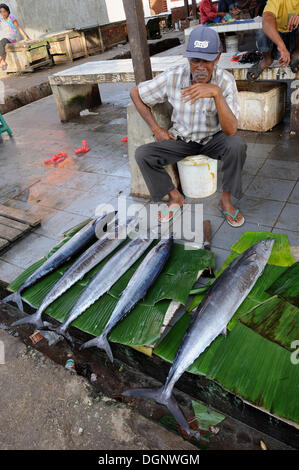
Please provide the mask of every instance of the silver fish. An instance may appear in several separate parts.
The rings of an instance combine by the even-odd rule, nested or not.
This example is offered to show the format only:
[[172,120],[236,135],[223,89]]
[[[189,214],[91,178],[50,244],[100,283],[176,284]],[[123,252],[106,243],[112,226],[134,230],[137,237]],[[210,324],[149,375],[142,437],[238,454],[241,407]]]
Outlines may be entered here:
[[172,394],[174,386],[181,376],[198,357],[221,333],[226,334],[226,326],[249,293],[262,273],[270,256],[274,242],[274,239],[267,239],[252,246],[235,260],[231,264],[216,280],[209,289],[206,296],[195,311],[181,343],[165,383],[160,389],[133,389],[125,391],[122,395],[154,399],[157,403],[165,405],[183,429],[190,435],[195,433],[189,429],[187,421]]
[[173,241],[172,236],[167,239],[162,239],[148,254],[142,262],[132,277],[115,308],[104,330],[100,336],[83,344],[81,349],[92,347],[97,347],[105,350],[112,363],[113,361],[113,356],[107,337],[110,332],[133,308],[137,303],[139,301],[144,298],[148,290],[154,282],[162,270],[170,254]]
[[58,336],[63,336],[73,345],[72,339],[67,330],[73,321],[76,319],[113,286],[122,276],[140,257],[152,243],[152,239],[144,240],[140,238],[136,238],[128,243],[113,256],[107,262],[100,271],[94,275],[90,282],[84,290],[62,325],[56,329],[52,328],[46,328],[52,331],[56,332]]
[[126,224],[120,225],[116,225],[115,229],[113,233],[108,231],[101,239],[96,242],[81,255],[63,275],[48,293],[35,314],[30,315],[14,323],[12,326],[19,326],[25,324],[32,324],[38,329],[43,329],[42,315],[46,308],[59,297],[77,282],[81,279],[98,264],[116,249],[119,245],[123,243],[127,235],[127,230],[131,223],[135,221],[133,217],[127,219]]
[[92,221],[72,237],[69,241],[64,244],[47,260],[23,283],[17,291],[4,299],[3,302],[15,302],[21,311],[23,310],[21,295],[24,290],[33,285],[38,281],[54,271],[56,269],[67,262],[85,249],[97,240],[96,232],[98,224],[109,218],[111,219],[112,214],[107,214]]

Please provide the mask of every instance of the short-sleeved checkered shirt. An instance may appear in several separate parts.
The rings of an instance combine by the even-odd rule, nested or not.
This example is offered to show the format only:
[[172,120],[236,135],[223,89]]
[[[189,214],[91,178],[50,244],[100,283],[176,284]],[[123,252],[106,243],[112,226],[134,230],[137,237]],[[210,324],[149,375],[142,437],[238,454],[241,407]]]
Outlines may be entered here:
[[[172,118],[171,118],[173,126],[169,131],[175,136],[180,137],[187,141],[199,142],[203,139],[216,133],[221,130],[217,111],[214,98],[204,98],[197,100],[193,105],[190,102],[184,103],[181,96],[181,90],[192,85],[191,84],[190,68],[189,63],[172,68],[167,71],[160,74],[153,79],[139,84],[138,87],[140,98],[146,105],[150,106],[168,101],[173,106]],[[219,86],[226,101],[233,113],[238,119],[240,110],[238,99],[238,93],[235,81],[232,75],[227,71],[215,66],[210,83],[215,84]]]

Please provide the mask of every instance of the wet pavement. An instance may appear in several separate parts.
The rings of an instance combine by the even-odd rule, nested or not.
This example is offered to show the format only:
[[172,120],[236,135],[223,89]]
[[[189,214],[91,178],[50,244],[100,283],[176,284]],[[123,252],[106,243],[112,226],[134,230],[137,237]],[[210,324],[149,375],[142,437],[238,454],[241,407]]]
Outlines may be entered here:
[[[130,177],[126,145],[120,140],[127,135],[126,122],[126,107],[129,101],[129,91],[133,84],[101,84],[103,104],[98,110],[98,115],[83,116],[75,122],[61,124],[53,97],[48,97],[7,114],[6,118],[15,135],[11,139],[5,134],[0,144],[0,158],[2,173],[0,188],[0,203],[17,208],[30,210],[41,217],[43,224],[0,256],[0,280],[10,282],[26,268],[42,256],[56,244],[65,230],[94,215],[98,204],[110,203],[116,206],[118,195],[126,196],[130,205],[135,199],[130,197]],[[218,174],[218,192],[206,199],[187,201],[204,204],[204,217],[211,219],[213,235],[212,246],[217,255],[218,268],[227,256],[231,245],[246,231],[263,230],[288,234],[291,245],[299,245],[299,182],[298,137],[289,135],[287,119],[270,133],[240,132],[249,147],[243,175],[243,198],[237,202],[246,219],[245,225],[237,229],[231,228],[220,215],[217,206],[220,195],[221,183],[220,164]],[[69,156],[64,162],[56,166],[43,164],[54,154],[65,151]],[[74,155],[74,149],[80,146],[84,138],[92,149],[89,153],[81,157]],[[137,200],[145,204],[149,202]]]

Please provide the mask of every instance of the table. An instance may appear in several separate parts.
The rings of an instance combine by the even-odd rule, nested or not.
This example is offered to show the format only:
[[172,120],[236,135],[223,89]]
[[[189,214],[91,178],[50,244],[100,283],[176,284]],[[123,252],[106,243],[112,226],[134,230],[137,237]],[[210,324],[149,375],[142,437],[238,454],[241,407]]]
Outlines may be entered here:
[[[89,62],[66,70],[55,74],[49,77],[49,81],[56,101],[60,116],[61,121],[67,121],[78,116],[83,109],[95,107],[102,103],[98,84],[104,83],[133,82],[135,81],[133,66],[131,58],[116,60]],[[187,59],[180,55],[164,57],[152,57],[151,61],[153,76],[165,71],[172,67],[185,63]],[[247,71],[252,66],[247,64],[241,65],[230,61],[232,54],[228,53],[222,53],[219,63],[219,66],[229,70],[234,76],[236,80],[246,80]],[[295,74],[291,72],[290,68],[280,68],[276,61],[271,67],[266,70],[260,75],[259,80],[288,80],[299,78],[299,73]]]
[[[238,22],[236,23],[222,24],[210,26],[206,26],[208,27],[218,32],[218,33],[235,32],[248,31],[262,29],[262,23],[261,21],[253,20],[252,21],[248,20],[238,20]],[[187,28],[184,32],[185,34],[185,42],[187,42],[190,35],[192,31],[196,26],[195,26]]]

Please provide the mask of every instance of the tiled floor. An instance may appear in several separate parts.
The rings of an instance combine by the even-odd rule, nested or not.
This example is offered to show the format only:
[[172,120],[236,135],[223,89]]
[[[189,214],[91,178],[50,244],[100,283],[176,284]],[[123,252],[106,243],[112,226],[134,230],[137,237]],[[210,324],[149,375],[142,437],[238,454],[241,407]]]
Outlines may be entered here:
[[[104,104],[100,107],[98,115],[83,117],[76,122],[61,124],[53,97],[49,97],[7,114],[6,118],[14,133],[14,139],[4,136],[0,146],[0,160],[2,175],[0,182],[0,203],[23,209],[29,208],[42,217],[42,225],[0,257],[0,279],[9,282],[56,244],[65,230],[94,215],[97,207],[102,203],[109,203],[116,208],[118,195],[126,196],[128,205],[136,203],[147,204],[149,202],[128,197],[130,192],[130,177],[126,144],[121,143],[121,139],[127,135],[126,122],[126,106],[129,100],[129,90],[132,84],[102,84],[101,93]],[[247,159],[244,167],[243,180],[243,197],[237,202],[246,219],[246,224],[237,230],[229,227],[217,209],[221,186],[221,172],[219,176],[218,192],[203,200],[189,202],[203,204],[204,218],[211,219],[213,236],[212,246],[217,255],[217,268],[221,265],[229,253],[230,247],[245,231],[272,231],[276,233],[287,233],[291,244],[299,246],[299,166],[298,137],[288,135],[287,125],[282,124],[266,134],[251,132],[241,132],[248,145]],[[70,157],[56,168],[46,166],[43,162],[59,151],[67,152]],[[81,158],[74,155],[74,149],[80,145],[84,138],[93,150]]]

